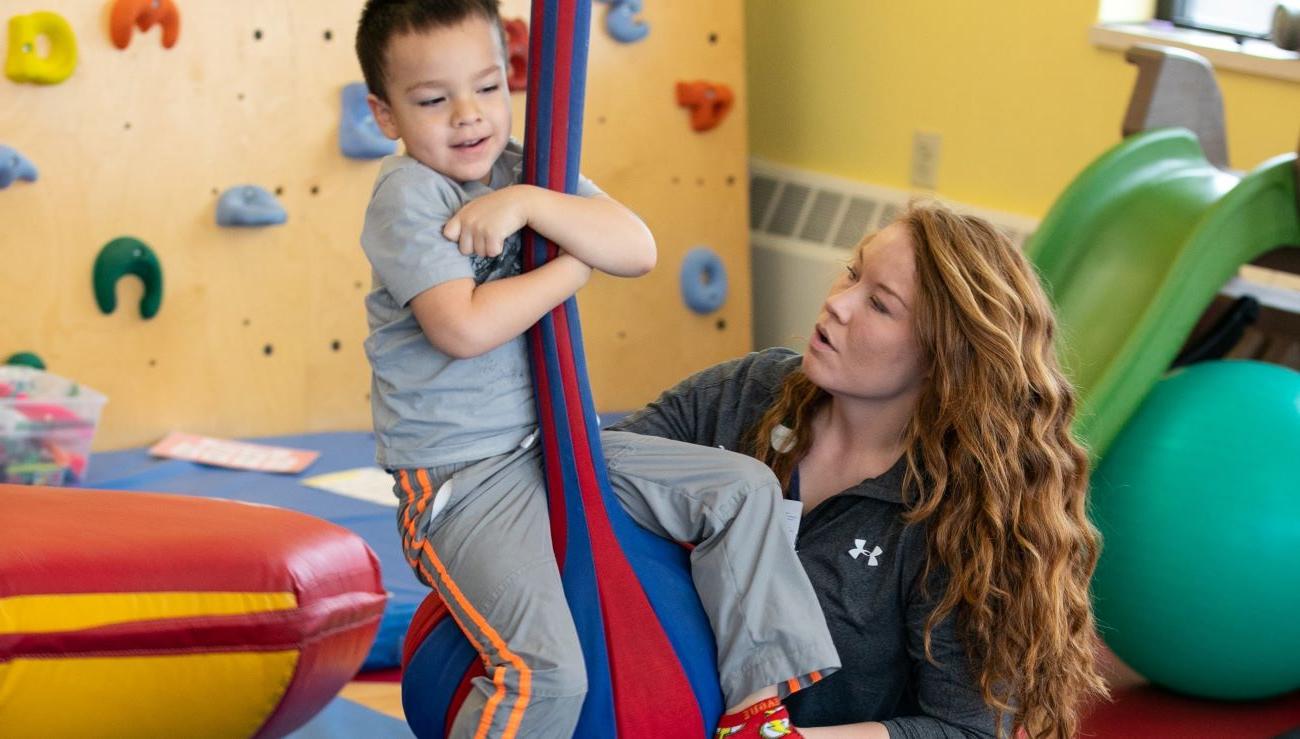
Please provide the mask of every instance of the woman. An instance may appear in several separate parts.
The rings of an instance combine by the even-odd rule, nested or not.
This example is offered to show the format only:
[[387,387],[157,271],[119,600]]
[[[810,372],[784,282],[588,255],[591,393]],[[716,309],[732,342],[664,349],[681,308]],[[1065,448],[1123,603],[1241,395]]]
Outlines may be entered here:
[[704,370],[618,424],[616,428],[748,452],[770,466],[792,499],[803,502],[797,547],[815,588],[844,667],[787,700],[792,722],[807,737],[905,737],[1006,735],[1021,728],[1032,736],[1073,736],[1081,702],[1106,690],[1093,665],[1095,637],[1088,585],[1099,551],[1098,535],[1086,517],[1087,455],[1069,432],[1076,400],[1054,357],[1052,312],[1032,268],[1008,240],[986,222],[936,205],[914,205],[890,226],[864,240],[827,297],[804,355],[774,348]]

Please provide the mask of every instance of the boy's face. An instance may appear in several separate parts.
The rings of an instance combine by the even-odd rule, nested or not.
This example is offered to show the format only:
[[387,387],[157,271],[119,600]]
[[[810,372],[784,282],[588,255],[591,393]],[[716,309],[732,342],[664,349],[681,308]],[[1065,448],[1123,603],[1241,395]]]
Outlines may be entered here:
[[506,146],[511,128],[511,110],[499,29],[480,17],[470,17],[458,25],[399,35],[390,39],[386,51],[386,103],[373,94],[367,99],[381,131],[391,139],[401,138],[410,157],[459,182],[488,181],[492,165]]

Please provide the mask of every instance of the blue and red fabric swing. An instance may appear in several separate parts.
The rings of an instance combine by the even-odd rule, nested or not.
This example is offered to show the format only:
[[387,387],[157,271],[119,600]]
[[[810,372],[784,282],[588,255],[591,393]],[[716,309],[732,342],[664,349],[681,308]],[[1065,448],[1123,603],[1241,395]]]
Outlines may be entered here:
[[[637,525],[621,508],[607,478],[596,415],[585,364],[576,300],[571,298],[529,329],[528,340],[548,491],[552,537],[566,595],[583,649],[589,688],[575,736],[624,737],[710,735],[723,709],[712,633],[690,577],[689,553],[676,543],[659,538]],[[591,5],[591,0],[533,0],[526,124],[524,182],[573,194],[578,181]],[[445,736],[474,678],[485,674],[484,664],[433,592],[418,609],[408,632],[403,655],[403,703],[408,723],[420,738]],[[555,256],[557,247],[529,230],[524,235],[524,267],[531,270]]]

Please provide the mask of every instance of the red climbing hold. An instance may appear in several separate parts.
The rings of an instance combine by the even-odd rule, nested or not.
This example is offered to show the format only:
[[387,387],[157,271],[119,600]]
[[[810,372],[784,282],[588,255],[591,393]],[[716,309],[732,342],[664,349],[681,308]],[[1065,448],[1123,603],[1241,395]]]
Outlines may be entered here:
[[734,96],[728,85],[703,81],[679,82],[676,87],[678,106],[691,108],[691,127],[698,132],[706,131],[718,126],[734,104]]
[[507,40],[508,72],[508,90],[513,91],[525,90],[527,86],[527,76],[529,33],[527,21],[521,18],[504,20],[503,25]]

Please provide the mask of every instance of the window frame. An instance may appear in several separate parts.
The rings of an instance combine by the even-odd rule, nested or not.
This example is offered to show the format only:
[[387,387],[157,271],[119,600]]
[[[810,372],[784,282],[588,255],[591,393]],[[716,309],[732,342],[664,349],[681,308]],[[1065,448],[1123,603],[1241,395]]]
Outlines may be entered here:
[[1271,37],[1269,32],[1259,33],[1250,33],[1242,30],[1204,24],[1196,22],[1187,11],[1187,6],[1191,0],[1157,0],[1155,16],[1156,20],[1167,21],[1176,27],[1202,31],[1224,35],[1232,37],[1240,44],[1245,39],[1256,39],[1267,40]]

